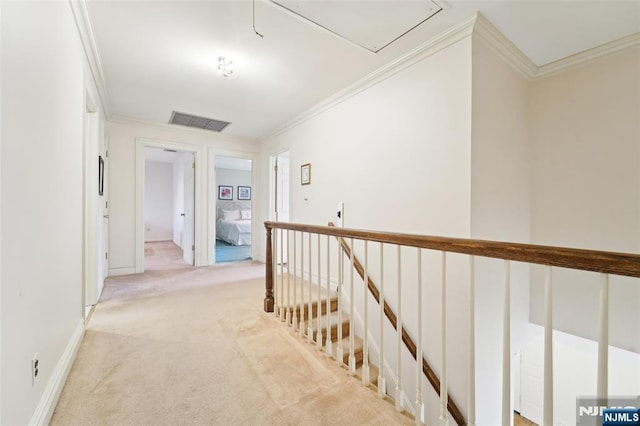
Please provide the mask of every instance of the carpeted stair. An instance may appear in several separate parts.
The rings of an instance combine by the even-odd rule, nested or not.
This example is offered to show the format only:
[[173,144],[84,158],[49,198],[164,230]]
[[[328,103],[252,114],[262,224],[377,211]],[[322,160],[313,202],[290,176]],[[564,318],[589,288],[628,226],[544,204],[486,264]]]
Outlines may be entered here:
[[[341,344],[343,352],[341,366],[348,369],[350,353],[350,322],[349,313],[342,312],[341,317],[338,312],[338,296],[334,293],[330,296],[329,305],[329,312],[327,312],[327,300],[326,290],[322,290],[320,305],[317,299],[317,285],[309,288],[308,284],[303,284],[297,288],[304,293],[304,303],[297,303],[291,306],[285,304],[284,309],[280,316],[289,326],[293,326],[293,318],[297,319],[296,331],[308,339],[308,317],[309,311],[308,294],[310,290],[312,295],[311,310],[311,341],[318,347],[318,318],[321,337],[321,348],[326,351],[328,337],[331,342],[331,358],[336,358],[338,346],[339,328],[342,332],[342,340]],[[362,369],[364,357],[364,350],[363,341],[359,336],[354,336],[354,355],[356,363],[356,369],[355,376],[362,378]],[[369,362],[369,383],[373,388],[377,388],[378,376],[378,368]],[[329,320],[329,334],[327,330],[327,316]],[[303,331],[300,330],[301,319],[303,323]],[[298,292],[298,300],[300,297]]]

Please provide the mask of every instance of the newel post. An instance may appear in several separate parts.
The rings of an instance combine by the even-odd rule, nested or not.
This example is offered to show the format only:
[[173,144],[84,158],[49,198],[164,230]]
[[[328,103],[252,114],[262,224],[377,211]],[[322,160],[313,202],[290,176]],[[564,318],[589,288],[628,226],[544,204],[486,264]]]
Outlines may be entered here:
[[273,247],[272,242],[272,228],[265,223],[266,231],[266,282],[265,280],[266,291],[264,301],[264,312],[274,312],[273,271],[273,255],[272,251]]

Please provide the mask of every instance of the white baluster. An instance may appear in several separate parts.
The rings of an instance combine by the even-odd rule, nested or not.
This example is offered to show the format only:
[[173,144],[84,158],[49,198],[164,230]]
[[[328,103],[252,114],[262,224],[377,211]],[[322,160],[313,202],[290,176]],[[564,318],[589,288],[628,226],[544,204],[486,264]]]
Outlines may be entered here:
[[364,292],[363,296],[364,304],[364,322],[363,345],[363,350],[364,352],[363,357],[362,380],[364,385],[367,387],[370,381],[369,375],[370,373],[369,369],[368,354],[369,353],[368,348],[368,283],[369,279],[368,270],[368,241],[364,240],[364,245]]
[[316,323],[317,327],[316,338],[316,345],[318,350],[322,350],[323,335],[321,327],[321,291],[322,287],[321,285],[322,281],[321,276],[321,238],[319,233],[317,236],[318,265],[317,298],[317,310]]
[[283,257],[284,251],[284,229],[280,229],[280,309],[279,316],[281,321],[285,321],[285,311],[286,307],[284,305],[284,255]]
[[337,340],[337,345],[336,358],[338,365],[342,366],[344,353],[343,348],[342,337],[342,318],[343,320],[342,311],[343,308],[342,303],[342,290],[344,274],[343,249],[341,245],[340,240],[338,244],[338,286],[337,290],[338,296],[338,317]]
[[597,397],[607,403],[608,397],[608,363],[609,319],[609,274],[601,274],[601,281],[600,304],[599,332],[598,351],[597,393]]
[[300,255],[301,273],[300,310],[300,315],[299,332],[301,337],[305,337],[304,336],[306,329],[305,317],[304,312],[305,314],[304,290],[305,286],[304,273],[304,232],[301,232],[301,237],[300,248],[301,246]]
[[272,240],[272,267],[273,275],[274,305],[274,309],[273,313],[275,317],[278,317],[279,313],[278,299],[279,295],[278,283],[277,264],[277,238],[278,232],[277,228],[273,228],[274,230],[274,234]]
[[417,282],[417,337],[416,360],[416,409],[415,422],[417,426],[422,425],[423,402],[422,399],[422,382],[423,373],[422,364],[423,353],[422,318],[422,251],[419,247],[417,250],[417,275],[418,273]]
[[441,268],[442,272],[441,287],[441,359],[441,370],[440,403],[440,420],[442,424],[448,424],[448,412],[447,414],[448,396],[447,367],[447,332],[446,309],[446,252],[442,252],[442,263]]
[[313,315],[312,290],[312,235],[313,234],[309,233],[309,240],[308,244],[309,252],[309,275],[308,273],[309,281],[308,305],[307,338],[308,343],[313,343],[313,336],[312,317]]
[[546,266],[545,293],[545,314],[544,337],[544,369],[543,424],[548,425],[553,425],[553,351],[552,347],[553,343],[552,300],[552,266]]
[[287,230],[287,248],[286,252],[287,268],[287,301],[286,324],[291,326],[292,322],[292,312],[291,289],[291,268],[290,247],[291,243],[290,234],[289,230]]
[[512,412],[511,405],[511,350],[510,327],[510,261],[505,260],[504,277],[504,284],[505,288],[504,295],[503,333],[503,349],[502,394],[502,424],[507,426],[511,425]]
[[476,421],[475,394],[475,350],[476,346],[475,339],[475,257],[470,255],[470,266],[469,311],[469,327],[470,331],[469,338],[469,346],[470,350],[469,363],[469,420],[468,422],[469,426],[474,426]]
[[327,288],[326,311],[327,312],[326,319],[326,333],[327,335],[325,347],[325,352],[328,356],[332,356],[333,352],[331,336],[331,324],[330,322],[331,308],[330,281],[331,283],[330,266],[331,259],[330,256],[330,250],[331,236],[327,235],[327,272]]
[[348,363],[349,371],[352,375],[356,373],[356,360],[354,352],[355,352],[355,341],[354,318],[354,271],[355,267],[354,262],[354,252],[355,250],[353,237],[350,241],[351,248],[350,253],[350,301],[349,332],[349,348],[350,354]]
[[299,306],[297,302],[297,260],[296,235],[296,231],[293,231],[293,306],[293,312],[292,323],[293,331],[297,330],[298,324],[298,314]]
[[403,410],[402,393],[402,329],[403,328],[402,321],[402,293],[401,289],[402,285],[402,274],[401,251],[402,247],[398,244],[397,249],[397,330],[396,366],[397,378],[395,390],[395,407],[397,411],[402,412]]
[[380,287],[379,291],[380,329],[380,363],[378,377],[378,397],[383,399],[386,395],[386,382],[384,372],[384,324],[385,320],[384,307],[385,303],[384,292],[384,244],[380,242]]

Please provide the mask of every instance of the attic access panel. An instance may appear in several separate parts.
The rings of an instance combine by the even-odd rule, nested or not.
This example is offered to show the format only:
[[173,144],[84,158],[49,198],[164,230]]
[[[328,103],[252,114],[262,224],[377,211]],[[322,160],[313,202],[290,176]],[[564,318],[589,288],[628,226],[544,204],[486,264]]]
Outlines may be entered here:
[[304,0],[271,0],[276,4],[305,19],[341,37],[370,51],[376,53],[430,18],[443,9],[431,0],[318,0],[314,1]]

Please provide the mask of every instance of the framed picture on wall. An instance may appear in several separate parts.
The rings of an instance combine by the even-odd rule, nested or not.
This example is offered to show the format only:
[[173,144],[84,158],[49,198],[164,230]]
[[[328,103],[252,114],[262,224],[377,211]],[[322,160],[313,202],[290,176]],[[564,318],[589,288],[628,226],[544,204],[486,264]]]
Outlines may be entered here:
[[309,185],[311,182],[311,165],[312,164],[308,163],[307,164],[303,164],[301,167],[301,185]]
[[240,200],[251,200],[251,187],[245,186],[238,186],[237,189],[237,199]]
[[220,200],[232,200],[233,198],[233,187],[231,186],[219,185],[219,189],[218,198]]

